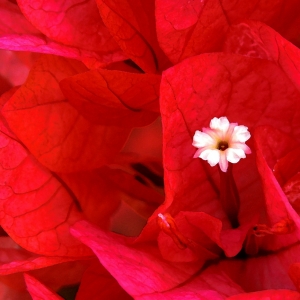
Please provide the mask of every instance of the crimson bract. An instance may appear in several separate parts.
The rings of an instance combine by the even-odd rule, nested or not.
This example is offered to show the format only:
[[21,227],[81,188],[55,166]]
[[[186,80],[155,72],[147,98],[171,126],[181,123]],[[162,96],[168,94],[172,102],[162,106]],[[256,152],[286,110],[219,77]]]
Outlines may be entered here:
[[76,299],[262,299],[299,299],[300,179],[299,174],[300,118],[299,1],[230,1],[100,0],[84,2],[68,1],[33,1],[20,0],[16,3],[3,0],[1,4],[0,53],[1,114],[0,121],[0,216],[1,233],[0,296],[4,299],[59,299],[74,292]]

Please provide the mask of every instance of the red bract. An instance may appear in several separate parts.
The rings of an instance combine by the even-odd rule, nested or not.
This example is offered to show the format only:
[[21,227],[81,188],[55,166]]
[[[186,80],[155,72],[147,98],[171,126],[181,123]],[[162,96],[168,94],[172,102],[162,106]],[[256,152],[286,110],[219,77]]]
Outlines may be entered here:
[[149,74],[138,74],[126,72],[106,70],[99,70],[95,71],[91,71],[67,78],[61,82],[61,87],[63,92],[69,100],[72,105],[87,119],[94,123],[115,126],[134,127],[147,125],[158,117],[159,107],[158,103],[160,76]]
[[[121,194],[120,199],[128,204],[134,210],[140,215],[146,219],[150,216],[157,207],[159,205],[164,201],[164,197],[163,192],[161,192],[162,187],[160,182],[154,182],[154,185],[151,181],[152,178],[147,178],[147,171],[153,172],[145,165],[132,163],[129,172],[118,170],[106,170],[105,174],[116,190],[117,187]],[[159,175],[155,175],[155,173],[150,173],[150,176],[156,176],[160,179]],[[142,174],[144,170],[146,170],[146,174]],[[156,185],[156,190],[152,187]]]
[[[216,268],[210,267],[194,279],[197,284],[197,292],[193,295],[193,287],[189,284],[183,284],[179,287],[174,286],[174,292],[170,293],[160,286],[160,292],[145,296],[143,289],[135,289],[141,285],[135,279],[144,277],[139,273],[146,266],[147,272],[156,270],[158,264],[151,258],[152,264],[146,263],[147,259],[134,271],[126,264],[126,276],[120,276],[120,270],[110,261],[119,262],[120,252],[111,251],[108,257],[104,245],[98,241],[100,236],[108,242],[110,250],[114,241],[101,233],[92,233],[95,229],[83,224],[76,224],[73,232],[79,239],[92,248],[104,265],[130,294],[142,299],[164,299],[168,297],[198,296],[201,290],[199,282],[208,271],[216,281],[216,275],[223,272],[240,285],[245,292],[278,288],[295,289],[287,274],[290,266],[297,261],[299,247],[295,244],[299,238],[299,218],[290,205],[266,162],[270,160],[269,153],[263,154],[261,146],[267,142],[256,133],[256,145],[251,145],[255,154],[235,166],[236,178],[241,199],[241,206],[239,214],[240,232],[231,229],[218,200],[219,195],[217,179],[213,169],[198,160],[193,160],[194,149],[191,144],[193,134],[195,130],[207,125],[212,117],[226,115],[230,120],[249,126],[251,132],[257,125],[269,125],[277,128],[291,140],[295,141],[294,145],[299,144],[299,93],[296,85],[289,77],[291,73],[282,71],[278,64],[267,60],[245,57],[233,54],[220,54],[205,54],[186,60],[180,64],[164,72],[161,87],[161,103],[164,131],[164,153],[165,177],[167,200],[155,213],[169,211],[174,217],[173,231],[161,232],[158,239],[161,254],[174,265],[188,261],[197,261],[197,259],[209,259],[218,254],[219,249],[211,247],[215,243],[230,256],[234,256],[244,247],[245,254],[259,254],[261,250],[269,251],[269,255],[245,260],[224,260]],[[153,222],[155,214],[135,244],[141,252],[127,246],[117,247],[122,253],[123,263],[131,256],[139,257],[156,254],[156,250],[139,243],[156,234]],[[257,237],[254,225],[258,222],[271,229],[274,236]],[[271,138],[277,144],[270,143],[267,148],[271,150],[276,145],[276,150],[284,148],[280,145],[281,138]],[[229,295],[225,289],[220,293],[213,296],[222,299]],[[300,294],[289,291],[282,291],[283,295],[293,297]],[[151,284],[157,285],[160,279],[152,275]],[[137,273],[133,280],[129,279],[127,272]],[[240,276],[242,267],[246,270],[245,277]],[[212,297],[213,291],[207,288],[205,292]],[[276,266],[268,273],[264,274],[271,265]],[[257,157],[258,170],[253,159]],[[255,278],[263,278],[259,281],[253,280],[253,273]],[[279,257],[282,263],[274,264]],[[173,280],[182,272],[174,274]],[[233,293],[242,293],[237,288]],[[278,281],[283,275],[285,280]],[[282,151],[281,156],[289,151]],[[286,250],[281,248],[290,247]]]
[[59,296],[53,291],[52,291],[46,287],[35,278],[34,277],[27,274],[24,274],[25,279],[28,290],[33,300],[43,299],[56,300],[62,300],[63,298]]
[[[179,62],[186,58],[202,53],[207,52],[220,51],[223,43],[226,32],[231,25],[243,19],[250,19],[265,22],[281,32],[287,31],[294,20],[298,18],[297,9],[298,5],[297,1],[277,1],[277,2],[265,0],[255,2],[241,1],[231,2],[233,1],[218,1],[214,0],[198,1],[172,1],[158,0],[156,3],[157,28],[159,44],[173,63]],[[300,32],[296,30],[296,32],[290,33],[290,38],[294,40]]]
[[[89,254],[89,252],[69,236],[68,226],[83,217],[75,206],[73,200],[62,185],[51,173],[38,163],[32,155],[27,152],[21,144],[9,135],[2,131],[1,136],[1,188],[0,192],[2,200],[0,204],[1,217],[0,221],[2,226],[10,235],[16,241],[25,248],[33,252],[51,255],[74,256],[80,256]],[[1,126],[5,128],[5,126],[2,122]],[[34,222],[35,226],[31,226]]]
[[[136,299],[148,300],[149,299],[181,299],[185,298],[198,299],[225,299],[229,296],[237,295],[237,299],[254,299],[255,296],[259,297],[260,293],[255,293],[247,295],[243,294],[244,290],[230,279],[226,274],[225,271],[231,275],[232,272],[241,279],[235,278],[236,282],[254,283],[249,277],[256,273],[255,268],[259,268],[262,263],[270,264],[265,258],[249,260],[247,266],[251,268],[245,272],[241,268],[237,270],[240,261],[227,261],[228,265],[226,268],[226,263],[210,267],[197,276],[192,276],[190,280],[176,287],[170,289],[176,282],[180,282],[191,270],[191,266],[183,263],[179,264],[172,264],[176,273],[170,273],[170,266],[156,256],[154,252],[150,253],[151,246],[145,247],[137,247],[133,248],[126,244],[122,238],[106,233],[85,222],[78,222],[73,226],[72,233],[87,245],[91,247],[102,263],[118,281],[123,288]],[[279,283],[283,278],[272,276],[271,282],[267,277],[257,282],[262,285],[262,289],[267,289],[269,281],[273,284],[272,279],[277,280],[278,286],[286,284],[286,281]],[[290,299],[297,299],[299,293],[288,290],[281,290],[278,295],[290,297]],[[283,255],[285,260],[292,255],[293,251],[284,251]],[[274,293],[272,290],[263,292],[260,295],[269,295],[273,297]],[[274,264],[276,272],[281,271],[280,264]],[[275,254],[268,260],[275,262],[277,255]],[[93,274],[100,280],[100,275]],[[161,268],[165,270],[161,274]],[[246,278],[240,276],[243,274]]]
[[[226,1],[100,0],[83,2],[69,1],[33,1],[18,0],[18,5],[4,0],[0,8],[3,17],[0,26],[0,48],[55,54],[63,57],[42,55],[33,65],[30,56],[24,56],[31,70],[25,83],[2,96],[0,104],[4,118],[0,117],[0,233],[11,235],[2,239],[0,273],[3,290],[11,292],[12,297],[25,297],[59,299],[55,292],[65,285],[81,281],[77,299],[114,298],[146,300],[167,299],[258,299],[262,297],[299,299],[299,291],[300,187],[300,112],[299,49],[283,38],[287,38],[296,44],[299,33],[298,1]],[[247,126],[252,137],[249,142],[252,154],[246,157],[236,152],[238,164],[221,169],[219,178],[213,159],[204,162],[193,157],[196,151],[192,144],[194,132],[209,127],[209,122],[225,115],[231,123]],[[2,90],[23,82],[24,76],[8,76],[3,72]],[[228,140],[212,145],[219,155],[228,148],[237,150],[228,134]],[[198,149],[203,150],[199,132]],[[161,162],[161,141],[163,145],[163,166]],[[10,238],[23,248],[16,248]],[[113,233],[108,230],[118,232],[135,238]],[[163,134],[161,130],[159,113],[162,120]],[[163,171],[165,187],[163,191]]]
[[[0,267],[0,280],[3,285],[1,288],[1,297],[4,299],[18,293],[22,293],[22,296],[17,297],[16,299],[27,299],[28,292],[26,292],[26,288],[23,276],[24,272],[35,276],[38,280],[42,280],[45,284],[53,289],[57,290],[65,285],[70,285],[76,283],[81,278],[82,274],[88,265],[88,261],[79,261],[75,258],[59,257],[53,257],[41,256],[28,252],[21,248],[8,237],[1,237],[1,243],[0,258],[1,262]],[[6,289],[11,289],[9,293],[4,297]]]
[[[110,161],[121,148],[126,140],[131,128],[122,128],[118,126],[94,125],[81,116],[64,98],[59,87],[59,82],[66,77],[86,69],[79,63],[51,56],[44,56],[36,65],[32,70],[26,82],[5,105],[3,112],[10,126],[17,135],[33,154],[37,157],[39,161],[52,170],[68,172],[74,171],[85,170],[99,167]],[[101,151],[101,155],[97,154]]]
[[298,90],[300,88],[299,71],[299,55],[300,57],[299,49],[290,43],[275,31],[262,23],[250,21],[246,21],[230,27],[224,45],[224,51],[228,53],[235,53],[246,56],[255,57],[272,61],[285,71],[286,75],[293,83]]
[[41,269],[47,267],[53,266],[58,264],[76,260],[74,258],[63,257],[59,257],[51,256],[53,257],[40,256],[29,252],[21,248],[8,237],[1,237],[1,259],[0,272],[1,276],[11,274]]
[[84,213],[85,217],[92,222],[103,228],[109,228],[111,215],[113,214],[120,204],[122,193],[109,179],[107,175],[109,170],[106,166],[100,169],[91,171],[74,173],[59,173],[60,177],[68,187],[69,191],[75,196],[81,209]]
[[250,292],[268,289],[283,289],[296,290],[295,285],[288,275],[289,267],[296,261],[298,261],[300,247],[298,245],[285,250],[279,251],[265,256],[250,258],[246,260],[240,260],[224,261],[219,264],[216,271],[219,272],[225,272],[235,283],[240,285],[246,292]]
[[0,73],[1,77],[4,82],[1,83],[1,90],[2,88],[1,94],[8,90],[10,88],[17,85],[23,84],[27,77],[31,66],[35,56],[30,53],[19,53],[6,50],[0,50],[0,63],[1,61]]
[[183,245],[179,245],[174,240],[174,236],[162,231],[158,234],[158,245],[164,259],[171,261],[188,262],[196,261],[200,259],[208,260],[217,259],[221,253],[221,249],[223,249],[226,255],[230,257],[237,255],[241,248],[242,244],[249,229],[249,226],[244,226],[234,230],[228,230],[226,227],[226,221],[222,222],[219,218],[215,218],[203,212],[184,212],[180,211],[173,220],[178,228],[177,236],[183,235]]
[[[108,170],[104,169],[92,172],[73,174],[62,174],[61,176],[68,185],[68,187],[58,178],[47,171],[15,140],[11,139],[12,134],[2,125],[3,138],[2,155],[1,159],[6,162],[2,166],[2,174],[4,184],[2,188],[2,227],[21,245],[31,251],[49,255],[77,256],[86,255],[84,249],[74,240],[67,238],[68,224],[82,217],[77,208],[75,195],[78,199],[79,203],[86,217],[102,226],[108,226],[110,215],[119,205],[122,192],[112,184],[112,179],[120,172],[116,170],[109,180],[107,176]],[[66,125],[68,120],[68,112],[76,116],[77,112],[64,101],[68,110],[65,115],[59,115],[51,109],[47,110],[47,101],[45,105],[36,103],[37,112],[41,106],[45,115],[53,115],[57,123],[61,116],[61,126]],[[35,124],[28,124],[27,132],[21,131],[21,137],[29,137],[32,142],[32,137]],[[47,139],[51,144],[50,136],[55,136],[51,131],[46,122],[44,130],[49,133]],[[7,111],[9,121],[14,120],[13,111]],[[20,119],[15,118],[15,124],[21,130]],[[55,93],[54,87],[48,97],[52,98]],[[116,135],[125,130],[116,128]],[[62,102],[49,103],[50,107],[56,103],[60,106]],[[13,101],[17,99],[15,94],[9,101]],[[79,137],[75,136],[74,142],[78,143]],[[78,117],[84,123],[88,124],[82,117]],[[32,175],[33,179],[28,180],[28,174]],[[25,108],[25,119],[29,117]],[[47,100],[47,98],[41,98],[41,102]],[[35,227],[30,226],[35,221]],[[108,144],[108,151],[112,151]],[[49,81],[46,83],[53,87]],[[129,132],[130,128],[124,131]],[[75,149],[74,145],[70,150]],[[36,97],[31,100],[36,101]],[[32,135],[27,135],[30,131]],[[60,155],[56,156],[63,159]]]
[[101,19],[97,9],[96,3],[92,1],[77,3],[73,1],[64,2],[50,1],[45,2],[41,1],[37,1],[33,4],[32,2],[24,0],[19,0],[18,4],[22,12],[33,25],[47,36],[52,39],[63,44],[77,47],[86,50],[99,51],[110,54],[119,48],[112,38],[107,29],[101,21]]
[[[297,140],[299,140],[299,105],[298,101],[299,93],[279,67],[268,61],[233,55],[217,54],[205,54],[187,60],[164,73],[161,87],[162,111],[164,130],[164,159],[166,174],[167,203],[172,204],[173,210],[177,211],[182,209],[203,210],[206,204],[211,207],[218,196],[216,189],[218,185],[216,179],[209,166],[197,160],[192,160],[194,149],[191,144],[192,135],[195,131],[208,123],[215,116],[226,115],[229,119],[252,128],[258,125],[269,124],[281,129]],[[252,156],[239,163],[235,169],[237,174],[243,174],[243,170],[247,169],[247,176],[240,176],[236,178],[242,200],[240,214],[240,221],[245,224],[250,217],[249,210],[254,213],[261,204],[262,198],[259,192],[259,180]],[[252,197],[252,189],[256,192],[256,201]],[[219,204],[215,202],[214,206],[217,208]],[[208,206],[204,211],[210,212]],[[284,96],[285,102],[281,101]]]
[[118,283],[104,267],[97,261],[93,260],[88,268],[83,275],[79,289],[76,295],[76,300],[95,299],[120,299],[129,300],[133,298],[126,293],[120,286]]
[[[255,59],[241,56],[220,54],[204,54],[187,60],[164,72],[161,87],[161,102],[164,132],[164,157],[167,200],[163,208],[175,216],[182,209],[205,211],[220,218],[222,210],[218,202],[213,203],[218,197],[218,182],[212,169],[205,163],[192,159],[195,150],[191,145],[192,136],[195,130],[205,127],[214,116],[226,116],[234,122],[248,126],[250,130],[259,125],[269,125],[278,129],[297,145],[299,141],[299,101],[297,59],[299,55],[298,49],[278,37],[277,45],[281,54],[279,62],[271,51],[267,59],[273,54],[274,62],[263,59]],[[293,246],[299,239],[299,217],[292,208],[276,179],[264,160],[270,161],[278,151],[272,149],[288,147],[279,145],[288,138],[271,138],[268,134],[269,141],[276,141],[263,148],[270,149],[271,157],[262,152],[261,147],[266,144],[266,137],[256,139],[257,158],[258,170],[261,176],[264,196],[260,194],[260,182],[253,159],[249,158],[235,166],[236,178],[241,199],[239,218],[240,224],[264,223],[256,230],[269,227],[273,235],[260,238],[256,236],[257,232],[250,232],[244,245],[246,253],[258,254],[261,248],[268,251],[277,251],[284,247],[291,247],[291,252],[282,252],[282,264],[276,266],[265,278],[265,282],[258,283],[249,278],[254,275],[253,266],[259,264],[261,272],[277,258],[276,254],[257,260],[235,261],[248,271],[246,278],[239,278],[241,270],[233,270],[228,263],[227,273],[247,291],[274,288],[293,288],[293,284],[287,276],[289,266],[295,261],[299,251],[298,246]],[[257,44],[243,44],[244,54],[255,49],[253,56],[260,53],[258,46],[270,43],[268,39],[274,31],[266,29],[261,24],[260,37],[268,40]],[[296,64],[289,63],[283,67],[279,64],[288,59]],[[278,282],[278,274],[284,274],[285,281]],[[255,215],[260,212],[261,217],[255,221]],[[179,230],[186,228],[178,223]],[[251,289],[247,286],[247,282],[252,284]],[[225,271],[221,267],[218,271]]]
[[97,0],[98,7],[104,23],[110,31],[113,36],[124,52],[145,72],[154,73],[167,67],[169,63],[167,59],[159,47],[156,37],[155,21],[154,16],[154,8],[155,4],[153,0],[148,1],[136,0],[127,0],[122,2],[114,0]]
[[[126,58],[106,29],[99,15],[96,4],[92,1],[78,5],[72,1],[63,4],[55,2],[45,4],[36,2],[33,7],[30,2],[24,1],[19,2],[19,7],[9,1],[2,1],[0,7],[2,19],[0,30],[0,48],[21,51],[29,51],[43,53],[53,54],[81,60],[91,66],[96,66],[101,65]],[[26,17],[21,14],[20,7]]]
[[129,248],[126,244],[126,238],[105,233],[94,227],[86,222],[76,224],[71,233],[86,244],[90,246],[98,257],[100,261],[121,284],[121,285],[131,296],[138,296],[145,293],[150,293],[157,292],[172,288],[185,281],[198,269],[202,262],[195,263],[194,266],[183,263],[171,264],[163,260],[156,255],[157,251],[151,244],[147,244],[146,248],[136,249]]
[[[165,259],[175,262],[192,261],[196,259],[195,252],[189,252],[191,239],[192,246],[197,249],[197,254],[207,260],[217,254],[216,248],[211,254],[209,244],[205,244],[205,236],[199,236],[199,229],[226,251],[226,247],[232,253],[227,255],[234,255],[241,249],[245,234],[234,236],[234,231],[228,230],[227,238],[233,239],[226,246],[220,242],[220,232],[229,227],[218,201],[217,182],[212,171],[197,161],[191,162],[194,150],[190,145],[193,132],[208,122],[214,115],[224,115],[253,129],[256,125],[270,125],[280,128],[299,144],[299,114],[297,81],[289,82],[290,70],[281,71],[277,64],[259,59],[253,59],[234,55],[210,54],[190,59],[164,73],[161,89],[161,95],[164,132],[164,140],[167,202],[157,212],[167,209],[176,216],[174,220],[179,228],[168,235],[161,233],[158,240],[161,252]],[[262,177],[264,195],[257,193],[261,183],[252,159],[248,159],[236,167],[237,173],[243,174],[242,169],[247,169],[247,176],[240,176],[237,180],[242,200],[239,218],[242,225],[254,225],[257,220],[256,212],[263,211],[265,205],[267,218],[259,221],[266,221],[273,231],[284,236],[266,237],[261,244],[251,232],[246,241],[246,252],[258,252],[262,249],[272,251],[291,245],[291,250],[261,258],[257,260],[233,261],[232,265],[240,265],[249,270],[245,280],[238,279],[240,271],[231,267],[216,269],[213,278],[216,283],[216,273],[225,271],[248,291],[270,288],[293,288],[293,284],[286,276],[289,267],[295,260],[299,252],[298,247],[292,246],[298,239],[298,217],[292,209],[264,160],[265,158],[258,152],[259,171]],[[270,274],[271,278],[259,283],[250,280],[250,274],[254,274],[252,266],[260,266],[261,271],[268,267],[278,256],[282,257],[282,264],[277,264]],[[217,220],[212,220],[210,226],[198,227],[203,213],[177,213],[184,209],[189,210],[204,211],[221,219],[223,224],[217,232]],[[99,248],[94,248],[92,242],[82,237],[82,231],[79,238],[92,247],[104,264],[122,285],[128,283],[119,276],[114,266],[107,262]],[[184,284],[171,297],[191,295],[192,287]],[[165,290],[158,295],[149,295],[145,298],[171,296],[170,292]],[[285,280],[278,283],[279,274],[284,274]],[[149,234],[146,228],[139,240],[143,242],[143,235]],[[287,295],[296,296],[294,292],[284,291]],[[130,287],[128,293],[135,295]],[[156,268],[154,262],[150,268]],[[195,245],[199,240],[201,246]],[[110,261],[114,255],[111,251]],[[285,102],[280,101],[284,96]],[[156,277],[156,284],[160,280]],[[182,239],[176,241],[175,237]],[[250,281],[252,286],[246,284]],[[291,112],[290,107],[294,108]]]
[[295,300],[299,299],[299,293],[295,292],[296,291],[282,290],[267,290],[269,291],[254,292],[252,293],[237,295],[226,298],[229,300],[253,300],[262,299],[266,298],[272,300],[277,300],[284,299],[291,300]]

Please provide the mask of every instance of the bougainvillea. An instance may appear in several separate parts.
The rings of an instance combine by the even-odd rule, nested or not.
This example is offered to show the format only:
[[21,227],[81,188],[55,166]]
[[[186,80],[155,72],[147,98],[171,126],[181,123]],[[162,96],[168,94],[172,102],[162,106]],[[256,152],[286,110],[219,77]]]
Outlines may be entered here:
[[0,94],[0,299],[224,299],[300,299],[300,49],[300,17],[298,0],[271,0],[248,1],[184,0],[180,1],[152,0],[31,1],[23,0],[12,1],[4,0],[0,2]]

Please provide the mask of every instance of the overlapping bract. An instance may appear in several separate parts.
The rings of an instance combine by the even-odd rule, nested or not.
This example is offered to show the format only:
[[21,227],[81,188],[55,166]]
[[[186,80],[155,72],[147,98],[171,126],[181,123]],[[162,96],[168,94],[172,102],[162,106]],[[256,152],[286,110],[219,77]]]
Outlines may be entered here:
[[[27,70],[31,69],[25,83],[1,96],[0,153],[0,224],[9,237],[2,237],[0,274],[2,298],[19,299],[46,297],[50,299],[61,299],[56,293],[62,286],[77,283],[82,280],[76,299],[121,297],[125,299],[258,299],[262,297],[298,299],[299,282],[300,194],[299,161],[300,131],[299,26],[298,1],[276,1],[262,0],[252,3],[248,1],[126,1],[102,0],[82,2],[71,1],[18,1],[18,5],[8,1],[1,1],[0,45],[2,49],[42,53],[38,59],[30,54],[16,55],[15,66],[25,71],[15,77],[2,71],[1,92],[24,81]],[[248,127],[253,138],[248,142],[253,154],[234,166],[234,173],[241,202],[238,215],[239,226],[234,230],[220,203],[219,180],[215,168],[193,158],[195,150],[191,144],[195,130],[207,127],[211,119],[223,117]],[[162,230],[157,221],[157,214],[167,214],[173,225],[172,230]],[[147,126],[158,117],[162,118],[163,136],[158,125]],[[106,230],[116,230],[127,235],[140,233],[138,237],[124,237]],[[67,267],[74,276],[58,276]],[[162,190],[162,174],[166,185]],[[163,166],[160,151],[163,146]]]

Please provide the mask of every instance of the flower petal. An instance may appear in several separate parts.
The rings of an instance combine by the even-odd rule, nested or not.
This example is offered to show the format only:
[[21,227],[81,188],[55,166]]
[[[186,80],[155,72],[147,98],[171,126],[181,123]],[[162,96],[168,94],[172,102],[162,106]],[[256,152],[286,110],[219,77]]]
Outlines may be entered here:
[[220,151],[218,150],[210,150],[208,154],[207,159],[208,163],[212,166],[214,166],[219,163],[220,159]]
[[223,150],[222,152],[220,151],[221,152],[220,155],[220,159],[219,163],[220,169],[224,172],[226,172],[228,168],[228,161],[226,157],[226,154]]
[[214,140],[207,134],[198,130],[194,133],[193,141],[192,145],[195,147],[199,148],[204,147],[210,145],[214,143]]
[[236,141],[244,143],[245,142],[251,137],[251,135],[248,130],[248,127],[241,125],[240,126],[236,126],[233,131],[233,141]]
[[237,163],[241,158],[245,158],[246,157],[245,152],[241,149],[237,149],[229,148],[225,151],[226,153],[226,157],[229,162],[233,163]]
[[216,118],[216,117],[212,119],[210,123],[210,128],[222,131],[222,133],[226,133],[228,129],[230,124],[227,118],[226,117]]
[[240,149],[244,151],[246,155],[247,154],[251,154],[252,152],[251,150],[246,144],[238,142],[235,142],[230,144],[230,148],[236,149]]

